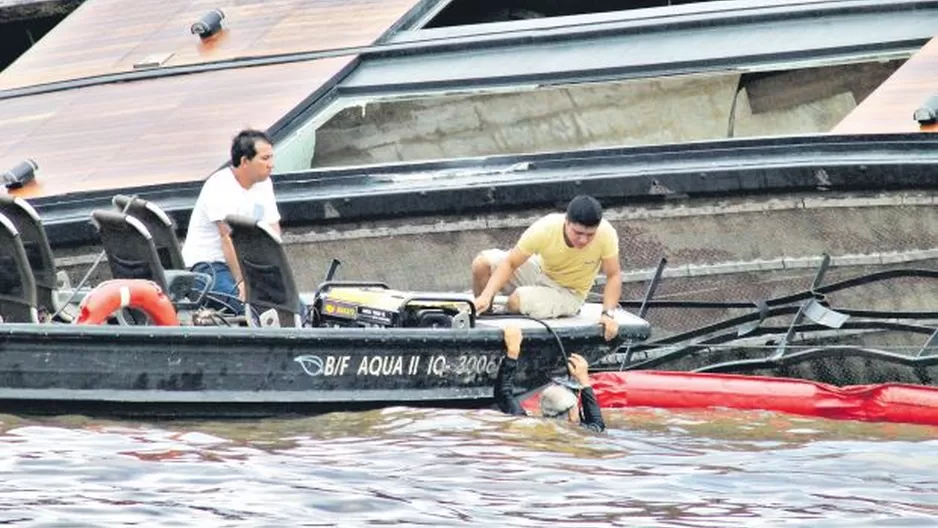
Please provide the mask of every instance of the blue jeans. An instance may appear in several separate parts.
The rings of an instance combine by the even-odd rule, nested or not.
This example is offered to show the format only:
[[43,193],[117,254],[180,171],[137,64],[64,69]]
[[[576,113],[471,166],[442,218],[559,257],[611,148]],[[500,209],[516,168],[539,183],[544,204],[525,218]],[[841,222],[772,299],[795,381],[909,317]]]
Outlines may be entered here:
[[[227,263],[216,261],[212,262],[200,262],[191,267],[191,271],[206,274],[213,278],[205,294],[206,305],[213,308],[232,311],[237,315],[243,315],[244,307],[240,299],[237,284]],[[197,294],[207,287],[201,279],[195,279]]]

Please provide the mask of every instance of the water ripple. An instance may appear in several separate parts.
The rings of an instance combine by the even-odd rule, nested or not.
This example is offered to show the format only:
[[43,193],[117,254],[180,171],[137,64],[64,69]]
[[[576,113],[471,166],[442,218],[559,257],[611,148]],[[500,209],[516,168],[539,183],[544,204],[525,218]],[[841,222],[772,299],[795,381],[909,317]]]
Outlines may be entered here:
[[938,520],[938,428],[816,420],[757,412],[715,411],[679,413],[638,409],[607,415],[610,432],[598,436],[559,422],[506,416],[495,412],[394,408],[373,412],[248,422],[154,423],[110,422],[71,416],[47,421],[0,416],[0,524],[23,526],[375,526],[397,524],[420,526],[661,526],[665,527],[750,526],[936,526]]

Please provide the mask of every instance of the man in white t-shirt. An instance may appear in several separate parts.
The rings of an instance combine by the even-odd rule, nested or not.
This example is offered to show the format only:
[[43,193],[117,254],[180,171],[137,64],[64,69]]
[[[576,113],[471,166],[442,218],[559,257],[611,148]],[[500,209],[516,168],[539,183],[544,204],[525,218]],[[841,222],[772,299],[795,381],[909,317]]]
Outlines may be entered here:
[[224,168],[211,175],[202,187],[191,216],[182,253],[186,265],[190,270],[208,274],[214,278],[209,290],[215,305],[227,306],[237,313],[243,312],[244,289],[241,272],[230,237],[230,229],[224,220],[226,216],[234,214],[246,216],[268,223],[276,233],[280,232],[280,216],[276,203],[270,176],[274,166],[274,157],[272,141],[264,132],[249,129],[242,131],[233,139],[231,147],[231,167]]

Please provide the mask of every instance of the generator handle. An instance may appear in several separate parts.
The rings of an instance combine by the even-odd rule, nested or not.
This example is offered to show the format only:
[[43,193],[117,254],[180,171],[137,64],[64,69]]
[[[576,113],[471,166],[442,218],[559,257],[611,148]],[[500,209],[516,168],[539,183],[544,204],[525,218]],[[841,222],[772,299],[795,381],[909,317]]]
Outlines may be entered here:
[[333,288],[337,287],[341,288],[346,287],[376,287],[386,289],[390,289],[386,283],[373,281],[327,281],[320,284],[314,292],[314,295],[317,299],[319,295],[328,291]]
[[405,297],[400,306],[399,312],[403,313],[408,305],[413,302],[420,301],[433,301],[442,302],[465,303],[469,308],[469,314],[470,328],[474,328],[477,315],[474,300],[466,297],[456,297],[452,295],[427,293],[421,293]]

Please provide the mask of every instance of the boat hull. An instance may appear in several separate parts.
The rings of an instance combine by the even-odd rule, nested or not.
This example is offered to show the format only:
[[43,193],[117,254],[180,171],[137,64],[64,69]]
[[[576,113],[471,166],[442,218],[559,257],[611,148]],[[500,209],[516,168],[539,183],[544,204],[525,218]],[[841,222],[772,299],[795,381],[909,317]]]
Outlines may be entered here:
[[[295,412],[322,412],[404,405],[434,405],[480,407],[491,405],[493,379],[504,354],[502,331],[496,326],[456,329],[361,328],[295,329],[99,326],[10,324],[0,326],[0,408],[3,412],[54,414],[69,413],[150,416],[213,416],[268,415]],[[544,327],[526,329],[521,364],[517,377],[518,387],[535,388],[563,371],[563,353],[577,352],[594,361],[619,343],[603,341],[599,325],[568,325],[549,330]],[[624,328],[622,336],[647,337],[647,324]]]

